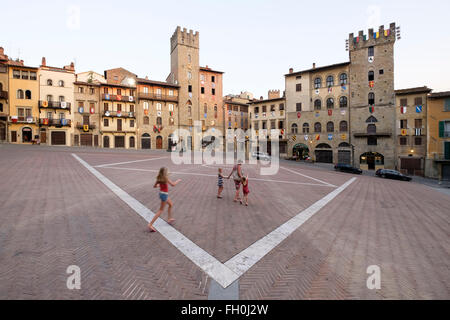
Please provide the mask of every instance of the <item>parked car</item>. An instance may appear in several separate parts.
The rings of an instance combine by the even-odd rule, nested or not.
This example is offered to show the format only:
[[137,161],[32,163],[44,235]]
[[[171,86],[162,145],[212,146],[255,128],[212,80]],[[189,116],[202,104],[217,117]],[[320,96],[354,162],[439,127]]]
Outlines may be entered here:
[[260,152],[254,152],[252,155],[252,157],[257,159],[258,160],[270,161],[271,159],[270,155],[266,154],[268,153]]
[[394,170],[380,169],[376,171],[376,176],[384,178],[398,180],[406,181],[410,181],[413,179],[412,178],[399,172]]
[[361,169],[350,166],[352,165],[346,164],[338,164],[333,168],[337,171],[344,172],[358,174],[362,174],[363,171]]

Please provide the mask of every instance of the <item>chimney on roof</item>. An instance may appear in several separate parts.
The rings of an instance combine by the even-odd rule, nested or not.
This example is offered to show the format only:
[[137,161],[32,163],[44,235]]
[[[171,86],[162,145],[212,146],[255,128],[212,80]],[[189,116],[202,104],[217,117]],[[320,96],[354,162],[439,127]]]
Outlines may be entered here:
[[260,96],[260,100],[263,100],[263,96]]
[[316,67],[316,63],[313,63],[313,69],[317,68]]
[[145,80],[149,80],[148,75],[147,77],[146,75]]
[[22,66],[24,65],[24,60],[21,60],[19,61]]
[[46,66],[46,59],[47,58],[43,57],[42,58],[41,66]]
[[4,48],[2,47],[0,47],[0,55],[4,55]]
[[293,68],[290,68],[289,70],[289,74],[292,74],[293,72]]

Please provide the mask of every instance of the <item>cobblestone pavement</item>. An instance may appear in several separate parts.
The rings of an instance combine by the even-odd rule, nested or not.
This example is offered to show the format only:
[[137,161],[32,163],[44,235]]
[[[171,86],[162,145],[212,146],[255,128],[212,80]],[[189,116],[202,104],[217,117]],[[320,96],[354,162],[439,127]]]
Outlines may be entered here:
[[[232,203],[233,181],[226,181],[223,201],[216,198],[217,166],[186,165],[176,166],[169,161],[170,153],[78,148],[60,148],[2,145],[0,149],[0,168],[2,175],[0,188],[0,299],[207,299],[210,281],[206,274],[159,234],[148,234],[144,220],[70,155],[75,153],[126,192],[154,212],[159,208],[158,191],[152,188],[159,166],[168,166],[173,179],[181,178],[182,182],[169,193],[174,202],[175,228],[193,242],[223,263],[242,251],[335,189],[324,182],[339,187],[354,176],[281,160],[282,169],[274,176],[259,176],[259,167],[244,165],[244,171],[250,175],[250,207]],[[448,299],[450,295],[450,247],[449,243],[450,197],[422,184],[385,180],[363,175],[357,176],[357,180],[243,275],[239,281],[241,299]],[[77,264],[81,269],[81,290],[68,291],[66,268]],[[367,290],[367,266],[378,265],[381,270],[381,290]],[[223,164],[226,175],[231,167]]]

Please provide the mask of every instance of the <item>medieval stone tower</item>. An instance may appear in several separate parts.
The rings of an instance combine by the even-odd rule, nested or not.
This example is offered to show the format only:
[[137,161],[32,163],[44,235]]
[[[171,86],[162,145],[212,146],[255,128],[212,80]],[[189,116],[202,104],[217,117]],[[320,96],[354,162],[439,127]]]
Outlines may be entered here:
[[396,39],[396,26],[393,22],[387,30],[382,25],[376,33],[371,28],[366,36],[361,30],[356,38],[353,33],[349,35],[350,73],[350,142],[354,147],[354,164],[364,169],[374,170],[380,168],[394,168],[395,162],[395,102],[394,79],[394,46]]
[[182,29],[178,26],[171,38],[171,74],[167,80],[180,86],[179,95],[179,122],[180,128],[189,130],[193,126],[193,122],[199,119],[199,33],[191,30]]

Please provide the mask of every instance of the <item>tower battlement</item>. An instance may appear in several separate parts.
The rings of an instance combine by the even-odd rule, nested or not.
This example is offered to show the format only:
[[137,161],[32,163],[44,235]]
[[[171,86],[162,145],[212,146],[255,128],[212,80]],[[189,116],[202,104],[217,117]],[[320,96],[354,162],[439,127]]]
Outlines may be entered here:
[[349,36],[349,43],[348,43],[350,51],[368,47],[396,41],[396,24],[391,22],[389,28],[385,29],[384,25],[379,27],[379,29],[376,33],[373,28],[368,30],[368,34],[364,34],[364,31],[359,31],[356,37],[353,32]]
[[198,31],[194,31],[190,29],[189,31],[185,28],[181,29],[181,28],[182,27],[178,26],[177,27],[171,38],[171,53],[179,43],[184,45],[193,47],[198,49],[199,47],[199,33]]

